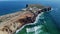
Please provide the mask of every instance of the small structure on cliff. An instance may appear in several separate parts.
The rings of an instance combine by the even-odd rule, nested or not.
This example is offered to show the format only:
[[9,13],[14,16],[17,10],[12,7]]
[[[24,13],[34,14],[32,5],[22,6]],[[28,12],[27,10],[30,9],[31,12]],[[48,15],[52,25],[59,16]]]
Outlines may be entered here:
[[[25,10],[11,14],[12,15],[8,14],[7,16],[5,15],[6,16],[1,16],[0,20],[1,18],[3,22],[0,24],[0,34],[12,34],[18,29],[25,25],[25,24],[32,23],[34,22],[38,14],[42,12],[51,10],[51,7],[47,7],[39,5],[33,4],[29,5],[26,5],[26,6]],[[7,18],[8,16],[8,20]]]

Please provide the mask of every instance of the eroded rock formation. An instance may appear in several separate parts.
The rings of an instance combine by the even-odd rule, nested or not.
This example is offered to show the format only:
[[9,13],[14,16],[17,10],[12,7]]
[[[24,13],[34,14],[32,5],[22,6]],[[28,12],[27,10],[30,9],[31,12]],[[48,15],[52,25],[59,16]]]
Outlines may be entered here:
[[[29,23],[33,23],[35,20],[38,14],[42,12],[51,10],[51,8],[50,7],[46,8],[40,5],[35,6],[37,5],[29,5],[28,7],[21,12],[16,16],[12,17],[11,19],[7,20],[1,24],[0,25],[0,34],[13,34],[16,30],[20,28],[24,25]],[[38,7],[39,7],[39,8],[38,9]],[[16,14],[15,13],[15,15],[16,15]],[[10,14],[10,16],[11,16],[11,15]]]

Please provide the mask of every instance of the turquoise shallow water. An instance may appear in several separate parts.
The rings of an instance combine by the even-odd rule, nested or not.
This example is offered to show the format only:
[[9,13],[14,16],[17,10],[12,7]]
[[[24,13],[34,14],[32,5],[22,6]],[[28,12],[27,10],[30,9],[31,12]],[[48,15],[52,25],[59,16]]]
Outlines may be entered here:
[[[5,14],[13,13],[16,12],[22,9],[22,8],[25,8],[25,6],[26,4],[41,4],[45,6],[51,6],[54,10],[50,12],[50,14],[49,13],[46,13],[46,15],[43,16],[44,18],[42,21],[41,19],[38,19],[37,24],[39,24],[38,27],[40,26],[40,23],[46,22],[44,20],[46,20],[47,24],[43,25],[46,26],[47,31],[49,31],[49,34],[50,32],[52,33],[52,32],[55,32],[55,33],[58,32],[56,31],[57,30],[57,27],[60,29],[60,1],[55,1],[55,0],[54,1],[42,1],[40,0],[40,1],[29,1],[28,3],[27,1],[2,1],[2,2],[0,2],[0,15],[5,15]],[[25,26],[25,28],[21,30],[22,32],[18,32],[18,34],[29,34],[26,32],[26,28],[28,28],[28,27],[31,28],[31,27],[35,27],[35,25],[33,26],[32,25]],[[51,15],[50,17],[49,15]],[[42,18],[41,16],[40,18]],[[52,16],[53,18],[51,18]],[[57,26],[56,28],[55,26]],[[48,29],[47,29],[48,26]],[[35,32],[32,32],[35,33]],[[48,19],[48,18],[50,18]],[[49,30],[49,29],[51,29]],[[52,30],[54,30],[52,31]],[[54,24],[54,25],[53,25]],[[55,24],[56,24],[56,25]],[[30,26],[30,27],[29,27]],[[34,29],[34,28],[33,28]],[[39,30],[40,31],[40,30]]]
[[38,16],[36,22],[35,20],[35,24],[25,26],[22,30],[16,33],[17,34],[60,34],[59,31],[54,23],[54,22],[49,13],[50,12],[43,12],[43,14],[39,15]]

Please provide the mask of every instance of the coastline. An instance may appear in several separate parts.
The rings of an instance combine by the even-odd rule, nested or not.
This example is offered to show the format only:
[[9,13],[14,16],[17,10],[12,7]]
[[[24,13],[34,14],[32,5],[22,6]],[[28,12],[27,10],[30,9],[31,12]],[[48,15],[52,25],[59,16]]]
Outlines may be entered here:
[[[23,9],[21,9],[23,10],[15,13],[14,13],[1,16],[0,17],[0,23],[1,21],[0,26],[0,33],[3,32],[1,33],[12,34],[19,31],[20,30],[21,30],[27,25],[31,25],[35,24],[39,15],[42,16],[40,15],[44,13],[43,12],[51,10],[51,7],[44,7],[46,6],[42,7],[41,8],[41,4],[40,6],[38,5],[37,5],[33,4],[35,5],[30,5],[27,7]],[[38,9],[38,7],[39,7],[39,8]],[[17,31],[16,32],[16,30],[17,30]]]
[[39,15],[40,17],[43,13],[43,12],[39,14],[38,15],[33,23],[26,24],[22,26],[22,27],[17,30],[16,29],[16,33],[17,33],[22,30],[25,26],[30,25],[36,24],[37,19],[38,21]]

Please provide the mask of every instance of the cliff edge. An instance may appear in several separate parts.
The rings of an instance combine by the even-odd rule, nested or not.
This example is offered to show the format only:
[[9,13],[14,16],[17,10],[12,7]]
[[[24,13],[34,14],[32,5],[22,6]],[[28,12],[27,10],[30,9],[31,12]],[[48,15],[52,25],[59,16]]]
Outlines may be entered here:
[[25,6],[27,7],[23,9],[19,12],[14,13],[5,15],[4,16],[0,16],[0,34],[12,34],[18,29],[25,25],[25,24],[32,23],[34,22],[38,14],[40,14],[42,12],[46,12],[51,10],[51,7],[48,7],[37,4],[30,4]]

